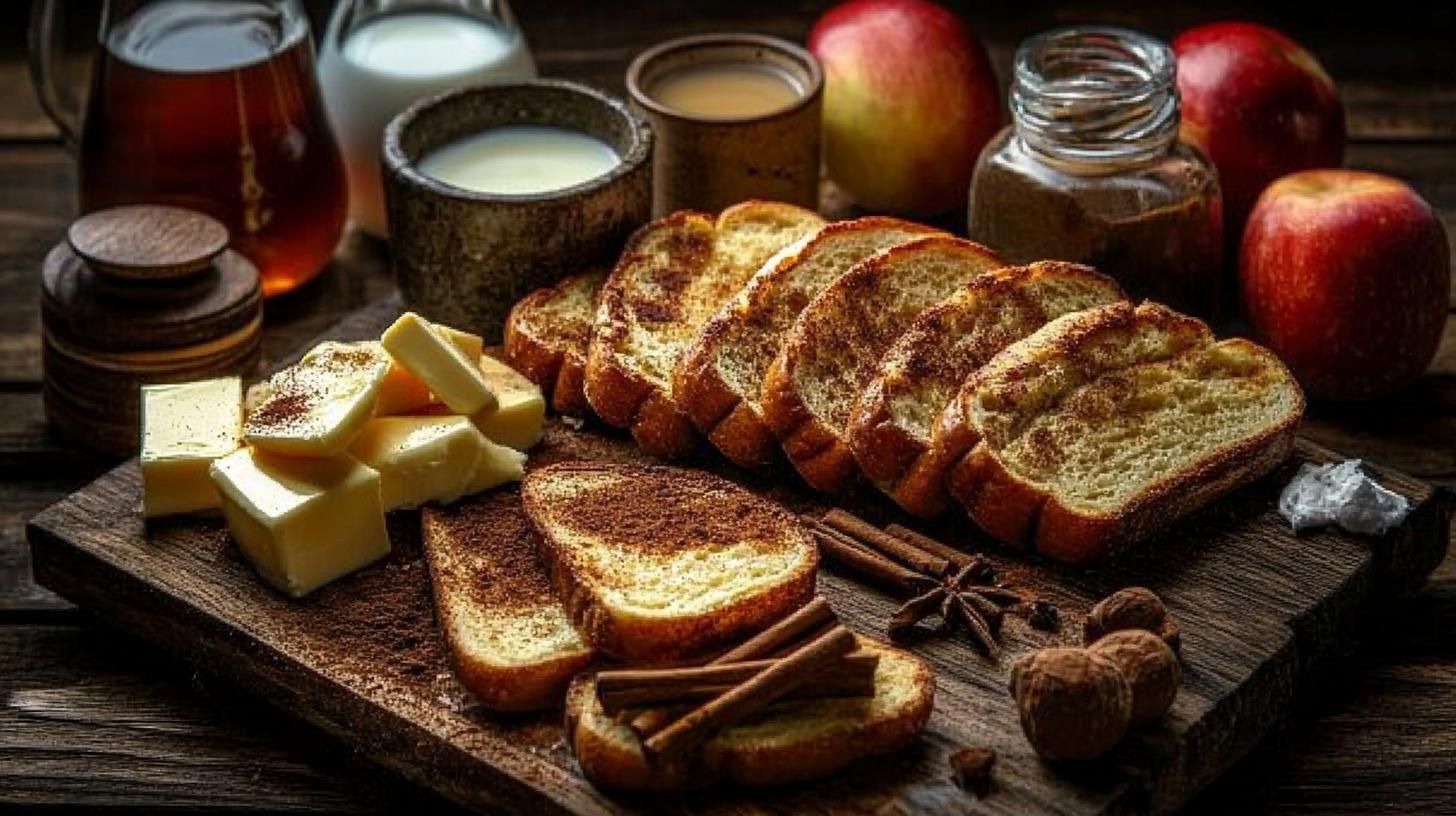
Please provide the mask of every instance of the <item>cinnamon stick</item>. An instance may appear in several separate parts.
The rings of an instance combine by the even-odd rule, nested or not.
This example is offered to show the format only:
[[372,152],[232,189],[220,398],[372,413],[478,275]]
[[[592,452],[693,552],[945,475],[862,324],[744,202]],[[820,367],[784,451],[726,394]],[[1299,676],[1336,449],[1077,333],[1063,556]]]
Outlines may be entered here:
[[821,552],[830,559],[846,567],[859,575],[901,592],[921,592],[932,580],[877,553],[849,542],[837,531],[827,527],[822,529],[814,528],[813,532]]
[[924,534],[898,524],[892,523],[885,528],[885,533],[904,540],[926,551],[942,557],[952,564],[955,570],[961,570],[970,563],[974,556],[956,549]]
[[[705,684],[731,685],[745,682],[778,662],[778,659],[767,658],[728,663],[647,669],[621,669],[600,671],[596,677],[596,690],[599,695],[616,694],[626,691],[654,690],[668,692],[676,689]],[[825,668],[824,674],[839,672],[847,674],[862,671],[872,671],[878,660],[876,655],[869,653],[853,653]]]
[[826,513],[822,520],[824,524],[847,535],[876,551],[933,578],[939,578],[952,570],[951,564],[946,558],[923,549],[908,541],[889,534],[875,526],[842,509],[835,508]]
[[[770,657],[784,648],[802,639],[808,633],[817,631],[835,620],[832,608],[822,596],[817,596],[787,617],[736,647],[710,661],[709,665],[735,662]],[[642,712],[629,721],[628,726],[641,740],[660,731],[684,712],[676,709],[659,708]]]
[[[627,709],[675,703],[702,702],[724,694],[775,662],[768,660],[724,665],[718,668],[754,667],[757,671],[742,673],[724,673],[721,677],[704,672],[700,681],[693,675],[684,675],[678,682],[629,685],[596,690],[604,713],[614,716]],[[831,697],[873,696],[878,655],[869,654],[852,654],[825,667],[787,696],[808,698]]]
[[815,596],[812,600],[787,617],[711,661],[714,664],[738,662],[766,657],[783,647],[802,640],[806,634],[814,631],[835,620],[834,612],[827,601],[821,596]]
[[644,742],[645,753],[655,761],[670,762],[677,760],[723,729],[731,726],[785,696],[830,664],[856,648],[856,638],[848,629],[840,625],[781,659],[752,678],[695,709]]

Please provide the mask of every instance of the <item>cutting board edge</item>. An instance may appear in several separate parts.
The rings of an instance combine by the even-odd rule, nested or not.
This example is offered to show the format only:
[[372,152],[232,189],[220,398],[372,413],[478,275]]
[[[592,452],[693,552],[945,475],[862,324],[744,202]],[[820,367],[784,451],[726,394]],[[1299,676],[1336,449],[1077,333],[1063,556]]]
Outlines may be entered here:
[[[129,460],[31,518],[25,525],[36,582],[78,606],[103,617],[109,623],[203,669],[289,715],[299,717],[413,782],[475,811],[492,812],[491,808],[527,807],[530,811],[607,816],[615,811],[596,802],[561,796],[571,787],[531,783],[494,763],[484,762],[400,714],[325,676],[272,646],[209,615],[173,593],[129,571],[125,566],[65,537],[49,526],[51,518],[65,511],[70,500],[105,481],[125,478],[127,469],[135,470],[136,460]],[[73,581],[66,566],[80,562],[67,559],[90,559],[119,580],[100,585],[93,581]],[[153,595],[163,599],[146,620],[118,598],[117,589]],[[331,712],[321,705],[330,695],[297,693],[304,683],[325,684],[343,690],[346,699]],[[444,749],[444,756],[420,757],[417,746],[432,743]],[[220,644],[241,637],[250,648],[231,652]],[[442,760],[455,770],[447,775],[432,775],[425,769],[441,767]],[[246,656],[265,654],[277,665],[270,672],[261,661]],[[185,629],[183,620],[198,622],[216,631]],[[389,734],[380,713],[399,728],[400,734]],[[507,746],[529,764],[530,754]],[[380,746],[391,741],[400,743],[394,751]],[[153,620],[162,620],[167,631],[159,631]],[[492,795],[507,790],[507,796]]]

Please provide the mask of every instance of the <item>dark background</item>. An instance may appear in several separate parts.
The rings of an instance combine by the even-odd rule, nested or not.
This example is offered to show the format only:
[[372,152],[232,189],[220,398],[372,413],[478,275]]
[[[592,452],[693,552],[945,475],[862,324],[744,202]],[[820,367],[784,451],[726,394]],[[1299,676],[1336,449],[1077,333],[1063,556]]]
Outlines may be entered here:
[[[36,278],[41,258],[74,214],[73,166],[31,96],[24,60],[29,1],[0,0],[0,810],[104,807],[146,813],[165,808],[214,812],[375,812],[436,804],[305,726],[99,623],[31,582],[24,519],[114,464],[52,437],[41,410]],[[1447,558],[1423,593],[1373,614],[1364,644],[1353,644],[1345,669],[1301,690],[1302,715],[1194,806],[1199,813],[1456,813],[1456,558]],[[1017,41],[1030,34],[1059,25],[1096,22],[1134,27],[1166,38],[1203,21],[1238,18],[1274,25],[1309,47],[1337,81],[1349,111],[1349,164],[1405,177],[1431,202],[1456,237],[1456,3],[1064,3],[984,1],[952,4],[984,41],[1003,80]],[[801,40],[827,2],[720,0],[635,3],[518,1],[514,7],[543,70],[620,91],[625,65],[640,49],[678,34],[746,29]],[[1304,432],[1320,443],[1449,486],[1456,486],[1456,333],[1450,324],[1431,372],[1399,400],[1355,408],[1313,407]],[[354,238],[345,242],[340,261],[301,292],[268,303],[265,355],[274,361],[354,308],[385,295],[391,287],[378,247]],[[84,87],[85,53],[94,43],[97,2],[61,0],[69,11],[67,74],[77,91]],[[318,32],[332,4],[308,2]]]

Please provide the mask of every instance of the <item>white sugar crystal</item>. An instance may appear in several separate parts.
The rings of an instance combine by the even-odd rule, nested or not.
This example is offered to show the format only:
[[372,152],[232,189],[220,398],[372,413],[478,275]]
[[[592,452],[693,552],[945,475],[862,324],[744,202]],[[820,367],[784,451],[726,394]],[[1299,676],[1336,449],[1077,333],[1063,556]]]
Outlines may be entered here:
[[1297,531],[1333,523],[1351,532],[1378,535],[1383,534],[1403,520],[1410,507],[1405,498],[1377,484],[1362,471],[1360,460],[1348,460],[1337,464],[1317,465],[1305,464],[1281,494],[1278,509]]

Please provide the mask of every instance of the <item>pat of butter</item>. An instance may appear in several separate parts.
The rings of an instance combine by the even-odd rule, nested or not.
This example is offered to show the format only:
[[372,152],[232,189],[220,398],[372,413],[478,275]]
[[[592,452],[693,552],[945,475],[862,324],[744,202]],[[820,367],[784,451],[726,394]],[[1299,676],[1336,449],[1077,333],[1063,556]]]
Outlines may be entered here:
[[[376,398],[375,416],[390,416],[414,413],[438,401],[424,382],[403,366],[391,358],[391,367]],[[478,335],[435,324],[448,340],[470,359],[478,359],[483,352],[483,339]],[[389,354],[377,340],[370,344],[377,347],[381,354]]]
[[464,416],[425,417],[381,417],[370,421],[350,449],[350,454],[380,473],[382,502],[386,510],[417,507],[431,500],[447,503],[459,498],[472,478],[484,443],[479,431]]
[[476,463],[473,475],[465,487],[464,494],[468,495],[492,488],[504,483],[519,481],[523,478],[526,455],[518,450],[497,443],[483,436],[480,437],[482,443],[481,454]]
[[491,408],[496,404],[496,398],[481,374],[475,358],[468,357],[435,326],[413,312],[407,312],[385,331],[381,338],[384,348],[402,365],[421,379],[437,398],[458,414],[472,415]]
[[494,441],[518,450],[527,450],[541,439],[546,407],[541,391],[535,384],[505,363],[488,356],[482,356],[480,360],[481,373],[497,397],[498,404],[496,410],[479,413],[475,418],[476,424],[485,435]]
[[244,424],[244,438],[252,446],[275,453],[294,456],[329,457],[343,452],[373,414],[377,396],[389,371],[390,359],[368,343],[341,343],[329,341],[319,344],[295,364],[274,375],[264,387],[261,402],[250,410]]
[[211,476],[221,498],[222,511],[236,544],[265,581],[287,595],[299,598],[327,583],[386,556],[390,548],[381,501],[379,473],[347,455],[330,458],[294,458],[244,448],[212,463]]
[[219,506],[218,494],[207,472],[212,462],[237,450],[242,445],[242,391],[239,377],[227,377],[187,383],[143,386],[141,390],[141,443],[140,466],[143,485],[143,516],[154,517],[211,509]]
[[[391,358],[390,366],[376,397],[374,412],[376,416],[389,416],[411,413],[433,403],[433,397],[428,387],[415,375]],[[381,354],[387,354],[377,340],[373,345],[378,346]]]
[[379,417],[368,423],[350,450],[350,454],[380,473],[382,502],[386,510],[417,507],[429,501],[449,503],[462,496],[522,478],[525,458],[523,454],[490,441],[466,417],[456,416]]
[[434,323],[433,325],[443,334],[445,338],[457,348],[470,360],[476,360],[484,354],[484,342],[481,336],[450,327],[442,324]]

